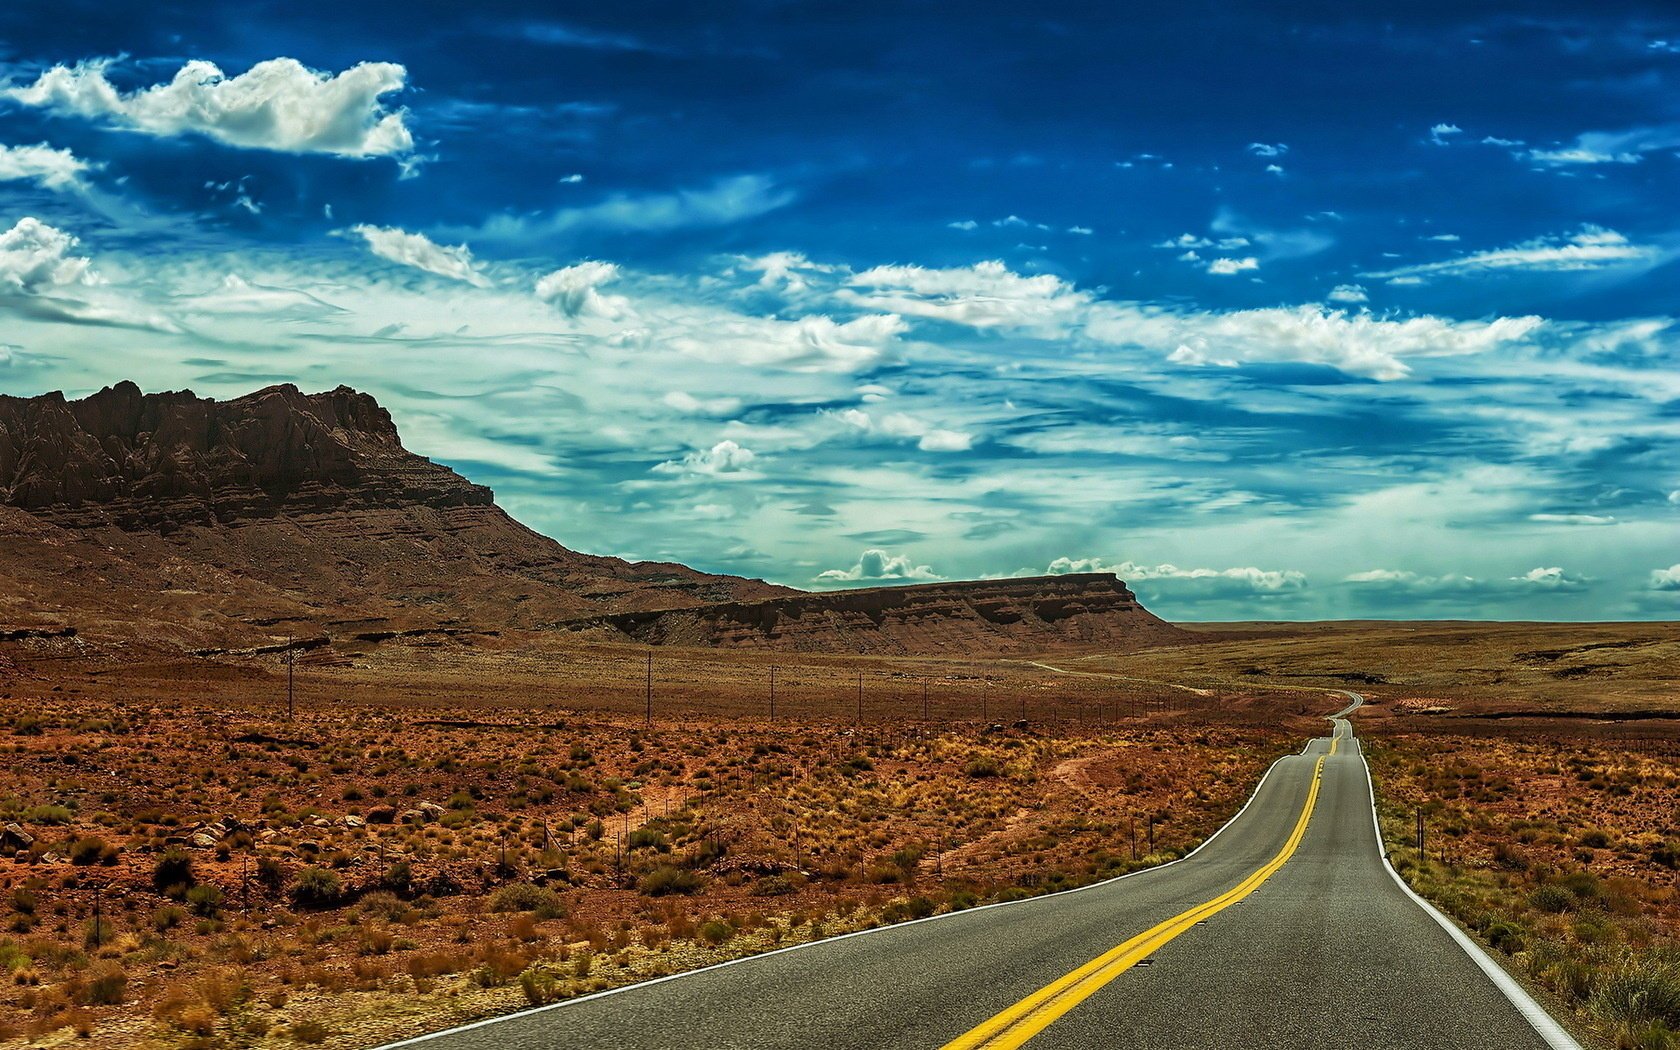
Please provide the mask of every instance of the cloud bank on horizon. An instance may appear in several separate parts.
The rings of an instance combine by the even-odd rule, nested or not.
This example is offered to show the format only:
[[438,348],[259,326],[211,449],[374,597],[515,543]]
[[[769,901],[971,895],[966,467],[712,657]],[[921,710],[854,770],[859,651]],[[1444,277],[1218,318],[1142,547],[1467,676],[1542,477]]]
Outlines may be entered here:
[[1213,23],[1191,8],[1094,21],[1083,5],[975,5],[961,22],[899,5],[859,3],[818,32],[743,4],[660,4],[633,12],[495,2],[393,22],[338,4],[244,11],[71,0],[50,12],[17,4],[0,11],[0,220],[0,393],[87,392],[119,379],[225,397],[276,382],[366,388],[391,408],[410,446],[491,485],[519,518],[576,548],[826,587],[1079,571],[1117,572],[1163,615],[1185,619],[1365,617],[1680,618],[1680,233],[1671,203],[1680,172],[1680,17],[1663,4],[1528,5],[1521,17],[1429,3],[1381,20],[1327,5],[1224,4]]

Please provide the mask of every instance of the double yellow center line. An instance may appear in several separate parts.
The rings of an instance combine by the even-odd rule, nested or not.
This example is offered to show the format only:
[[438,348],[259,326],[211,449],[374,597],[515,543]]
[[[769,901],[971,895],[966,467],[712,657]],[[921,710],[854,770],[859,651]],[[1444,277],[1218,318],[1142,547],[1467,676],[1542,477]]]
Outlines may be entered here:
[[1338,738],[1333,737],[1327,754],[1318,758],[1303,808],[1289,837],[1276,855],[1229,891],[1185,911],[1132,938],[1042,988],[945,1045],[944,1050],[1007,1050],[1019,1047],[1111,981],[1201,921],[1246,898],[1290,859],[1304,836],[1319,792],[1325,758],[1336,753]]

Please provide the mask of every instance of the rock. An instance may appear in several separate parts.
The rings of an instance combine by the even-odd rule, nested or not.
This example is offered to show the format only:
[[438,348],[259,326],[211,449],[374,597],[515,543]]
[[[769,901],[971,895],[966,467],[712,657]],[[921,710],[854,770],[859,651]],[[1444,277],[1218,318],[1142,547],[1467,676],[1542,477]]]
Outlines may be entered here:
[[345,827],[354,829],[363,827],[366,823],[365,819],[352,813],[342,818],[342,822]]
[[435,803],[427,802],[422,802],[416,807],[431,819],[437,819],[442,817],[446,811],[444,807]]
[[203,849],[215,847],[217,840],[215,837],[206,833],[201,832],[193,835],[190,840],[190,844],[194,847]]
[[370,824],[393,824],[397,819],[397,810],[390,806],[376,806],[367,810],[365,817],[366,822]]
[[425,823],[426,819],[426,814],[420,810],[416,809],[411,809],[402,812],[399,817],[400,821],[405,824],[418,824]]
[[8,823],[0,827],[0,849],[7,849],[15,851],[27,851],[35,841],[35,837],[29,833],[20,825],[16,823]]
[[300,853],[319,853],[321,849],[321,845],[318,841],[312,840],[303,840],[295,843],[295,850]]

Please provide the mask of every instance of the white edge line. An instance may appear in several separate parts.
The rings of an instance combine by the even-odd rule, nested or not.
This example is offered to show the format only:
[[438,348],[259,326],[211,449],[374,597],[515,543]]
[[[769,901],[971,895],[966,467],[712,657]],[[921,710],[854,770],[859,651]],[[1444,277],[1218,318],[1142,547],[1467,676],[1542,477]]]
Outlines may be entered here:
[[1385,869],[1404,893],[1433,919],[1465,952],[1512,1004],[1551,1050],[1582,1050],[1581,1045],[1515,980],[1455,923],[1412,889],[1399,875],[1390,862],[1378,820],[1373,782],[1362,745],[1358,753],[1365,771],[1378,853]]
[[851,938],[903,929],[912,926],[1014,905],[1033,903],[1113,884],[1132,877],[1159,871],[1192,858],[1239,820],[1259,795],[1274,770],[1288,759],[1301,757],[1319,737],[1310,739],[1299,754],[1292,753],[1279,758],[1269,767],[1241,809],[1187,855],[1174,860],[1112,878],[1048,894],[985,905],[847,933],[728,960],[553,1003],[492,1017],[378,1046],[373,1050],[395,1050],[501,1023],[574,1006],[579,1004],[790,952],[832,944]]

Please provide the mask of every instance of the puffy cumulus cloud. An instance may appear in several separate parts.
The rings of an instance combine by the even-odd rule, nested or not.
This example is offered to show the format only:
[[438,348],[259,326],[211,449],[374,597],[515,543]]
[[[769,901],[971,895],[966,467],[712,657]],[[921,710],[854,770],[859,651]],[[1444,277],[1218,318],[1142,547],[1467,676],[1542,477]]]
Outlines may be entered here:
[[88,285],[96,282],[90,259],[72,253],[79,242],[76,237],[32,217],[24,217],[0,236],[0,288],[27,295],[44,294],[78,285]]
[[688,474],[721,477],[745,478],[758,476],[751,466],[758,457],[753,451],[740,445],[736,441],[725,439],[707,449],[695,449],[680,459],[663,462],[652,468],[653,472],[673,474]]
[[908,556],[892,554],[879,548],[870,548],[863,552],[856,563],[849,568],[824,570],[815,577],[816,581],[838,583],[868,581],[917,580],[930,581],[943,579],[927,565],[917,565]]
[[554,304],[569,317],[584,317],[616,319],[630,312],[629,300],[622,296],[601,294],[599,287],[619,279],[619,269],[616,264],[597,261],[585,261],[553,271],[538,280],[534,289],[538,297]]
[[1462,134],[1462,130],[1459,126],[1449,123],[1438,123],[1430,128],[1430,139],[1436,145],[1447,145],[1452,137]]
[[1241,258],[1223,257],[1214,259],[1208,263],[1206,269],[1210,274],[1219,275],[1234,275],[1238,273],[1259,269],[1260,264],[1257,258],[1250,256]]
[[1572,234],[1532,239],[1507,248],[1473,253],[1453,259],[1364,273],[1365,277],[1376,279],[1426,278],[1432,276],[1470,276],[1513,271],[1534,271],[1547,272],[1592,270],[1652,262],[1660,258],[1660,252],[1652,246],[1634,244],[1619,232],[1588,224]]
[[1046,569],[1046,574],[1053,575],[1104,573],[1119,575],[1120,570],[1119,566],[1109,564],[1103,558],[1083,558],[1075,559],[1063,556],[1054,559]]
[[1101,331],[1116,342],[1132,338],[1158,346],[1164,337],[1177,339],[1167,358],[1174,363],[1190,366],[1231,366],[1253,362],[1283,362],[1324,364],[1350,374],[1381,380],[1396,380],[1411,374],[1404,357],[1433,357],[1475,354],[1522,342],[1543,326],[1542,318],[1532,316],[1480,321],[1457,321],[1426,315],[1397,320],[1306,305],[1294,308],[1268,308],[1220,313],[1174,315],[1118,311],[1101,325]]
[[55,149],[43,143],[35,145],[11,146],[0,144],[0,181],[32,181],[43,188],[55,190],[66,190],[80,187],[82,176],[91,166],[66,149]]
[[422,234],[408,232],[398,228],[362,224],[351,227],[348,232],[360,236],[375,255],[392,262],[479,287],[487,287],[490,283],[474,261],[471,253],[465,245],[448,246],[438,245]]
[[1111,567],[1105,566],[1102,571],[1111,571],[1127,582],[1168,581],[1221,585],[1220,589],[1237,589],[1262,594],[1301,591],[1308,585],[1305,574],[1297,570],[1266,570],[1254,567],[1234,567],[1222,569],[1202,568],[1184,568],[1168,563],[1151,566],[1125,561]]
[[1665,569],[1652,570],[1649,577],[1648,586],[1650,590],[1669,592],[1680,592],[1680,562]]
[[356,158],[408,154],[414,146],[403,110],[388,111],[381,98],[404,88],[407,70],[396,63],[364,62],[336,75],[312,70],[292,58],[281,57],[257,63],[244,73],[230,78],[212,62],[197,60],[186,63],[169,82],[123,94],[107,79],[105,60],[53,66],[30,85],[7,90],[6,96],[21,104],[108,122],[120,127],[160,137],[196,133],[232,146],[295,153],[322,153]]
[[1361,304],[1368,301],[1368,295],[1365,288],[1356,284],[1340,284],[1331,290],[1327,297],[1332,302],[1351,304]]
[[973,434],[936,427],[917,417],[902,412],[888,413],[878,420],[860,409],[848,409],[834,414],[843,422],[862,431],[898,438],[915,439],[920,450],[934,452],[949,452],[966,451],[972,447]]
[[728,313],[680,318],[668,326],[676,332],[664,337],[664,342],[688,356],[709,362],[781,368],[794,371],[833,372],[855,371],[876,365],[888,356],[907,327],[901,318],[891,314],[862,316],[842,323],[822,314],[789,320]]
[[1584,589],[1590,582],[1587,578],[1569,573],[1560,567],[1535,567],[1522,575],[1500,578],[1482,578],[1461,574],[1426,575],[1407,570],[1375,569],[1352,573],[1343,578],[1343,583],[1362,589],[1393,592],[1422,597],[1433,595],[1448,597],[1482,594],[1519,594],[1538,590],[1575,591]]
[[988,260],[966,267],[940,269],[909,265],[879,265],[851,276],[845,298],[869,307],[981,329],[1062,327],[1091,302],[1091,296],[1052,274],[1026,276],[1013,272],[1000,260]]
[[111,290],[93,268],[90,258],[76,254],[77,237],[33,217],[25,217],[0,235],[0,309],[9,308],[25,316],[49,321],[173,331],[178,327],[144,304],[133,301]]

